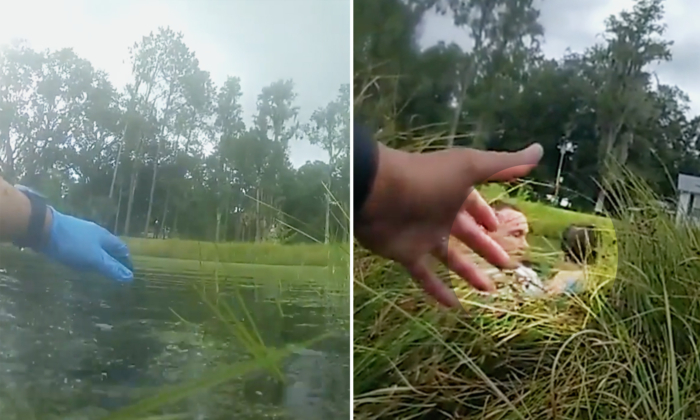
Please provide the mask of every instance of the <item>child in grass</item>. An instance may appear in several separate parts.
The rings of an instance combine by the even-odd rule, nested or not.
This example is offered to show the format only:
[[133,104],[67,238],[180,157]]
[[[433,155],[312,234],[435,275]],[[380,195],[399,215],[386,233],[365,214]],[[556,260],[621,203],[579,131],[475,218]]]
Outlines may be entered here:
[[577,293],[583,290],[585,286],[585,280],[586,266],[595,263],[597,256],[597,249],[599,245],[599,237],[594,225],[582,225],[572,224],[562,233],[561,244],[561,248],[564,255],[564,262],[559,265],[557,272],[553,277],[548,284],[548,288],[552,294],[572,294]]

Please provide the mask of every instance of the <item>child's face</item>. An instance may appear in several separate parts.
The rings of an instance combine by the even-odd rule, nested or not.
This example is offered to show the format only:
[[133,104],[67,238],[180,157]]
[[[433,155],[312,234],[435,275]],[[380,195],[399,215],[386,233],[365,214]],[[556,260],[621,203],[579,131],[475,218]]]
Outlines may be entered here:
[[497,230],[489,234],[502,248],[512,256],[522,258],[529,247],[527,240],[527,236],[529,232],[529,228],[527,220],[524,214],[512,209],[504,209],[495,213],[499,222],[499,226]]

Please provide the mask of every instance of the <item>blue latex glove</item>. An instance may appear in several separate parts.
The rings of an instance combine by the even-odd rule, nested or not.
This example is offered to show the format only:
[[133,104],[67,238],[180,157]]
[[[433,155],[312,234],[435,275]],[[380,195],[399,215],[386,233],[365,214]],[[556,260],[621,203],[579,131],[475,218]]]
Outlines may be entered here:
[[50,207],[53,215],[49,238],[46,244],[38,251],[51,259],[77,270],[84,271],[95,271],[116,281],[127,282],[133,280],[133,266],[131,262],[129,250],[125,243],[105,229],[97,224],[60,213],[54,209]]

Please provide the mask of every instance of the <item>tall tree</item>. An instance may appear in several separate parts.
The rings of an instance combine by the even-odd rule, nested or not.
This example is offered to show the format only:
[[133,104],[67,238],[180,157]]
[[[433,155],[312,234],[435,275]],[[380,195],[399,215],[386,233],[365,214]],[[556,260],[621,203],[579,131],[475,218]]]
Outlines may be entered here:
[[[439,12],[452,14],[456,26],[466,28],[473,43],[471,52],[465,55],[457,67],[458,81],[455,98],[455,105],[448,140],[448,146],[452,146],[459,127],[459,123],[469,91],[481,80],[487,80],[493,83],[498,82],[498,75],[507,77],[513,60],[523,61],[523,56],[538,52],[540,40],[544,30],[538,21],[540,11],[533,7],[533,0],[449,0],[446,7],[440,2],[433,2]],[[488,116],[484,113],[476,119],[476,146],[482,146],[487,142],[490,131],[488,124]]]
[[310,142],[323,148],[328,154],[328,172],[325,177],[327,179],[326,204],[324,242],[329,243],[330,239],[330,217],[332,198],[330,193],[332,178],[340,159],[348,154],[349,146],[349,119],[345,117],[349,114],[349,85],[343,85],[340,90],[338,98],[328,104],[324,108],[320,108],[312,113],[311,122],[305,127]]
[[[256,118],[256,131],[263,148],[268,151],[256,191],[256,205],[257,241],[263,240],[263,230],[268,231],[274,222],[273,219],[278,215],[272,210],[280,205],[282,198],[279,193],[280,179],[288,174],[290,165],[288,157],[289,141],[298,135],[300,127],[298,120],[298,108],[295,104],[297,95],[294,91],[294,84],[292,80],[279,80],[264,88],[258,97],[257,105],[258,111]],[[264,202],[263,212],[261,212],[261,206]]]
[[[599,153],[601,181],[608,175],[605,159],[614,158],[622,164],[626,163],[631,145],[635,138],[635,128],[655,116],[653,100],[648,92],[652,79],[647,67],[651,64],[671,59],[670,47],[673,42],[662,39],[666,27],[662,24],[663,14],[663,0],[638,0],[632,11],[622,11],[618,17],[612,15],[606,22],[607,45],[593,47],[587,55],[587,64],[593,68],[589,71],[591,88],[589,92],[594,94],[597,119],[596,126],[601,139]],[[598,194],[595,210],[602,212],[606,193],[603,187]]]

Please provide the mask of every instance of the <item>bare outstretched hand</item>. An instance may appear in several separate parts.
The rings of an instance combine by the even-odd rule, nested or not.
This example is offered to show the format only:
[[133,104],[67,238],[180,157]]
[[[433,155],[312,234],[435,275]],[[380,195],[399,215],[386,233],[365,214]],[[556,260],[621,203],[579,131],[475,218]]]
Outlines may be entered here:
[[537,143],[527,148],[516,152],[497,152],[458,148],[429,153],[408,153],[379,145],[379,163],[372,191],[361,213],[356,215],[355,236],[362,245],[377,254],[396,261],[405,266],[413,278],[420,282],[426,292],[443,304],[452,307],[459,306],[459,302],[453,290],[440,280],[430,265],[430,258],[436,258],[479,290],[490,291],[495,287],[489,278],[463,253],[448,247],[449,235],[453,236],[494,265],[503,268],[514,268],[514,264],[507,253],[487,235],[487,231],[494,231],[499,223],[492,209],[473,186],[494,181],[509,181],[527,174],[537,165],[543,154],[543,148]]

